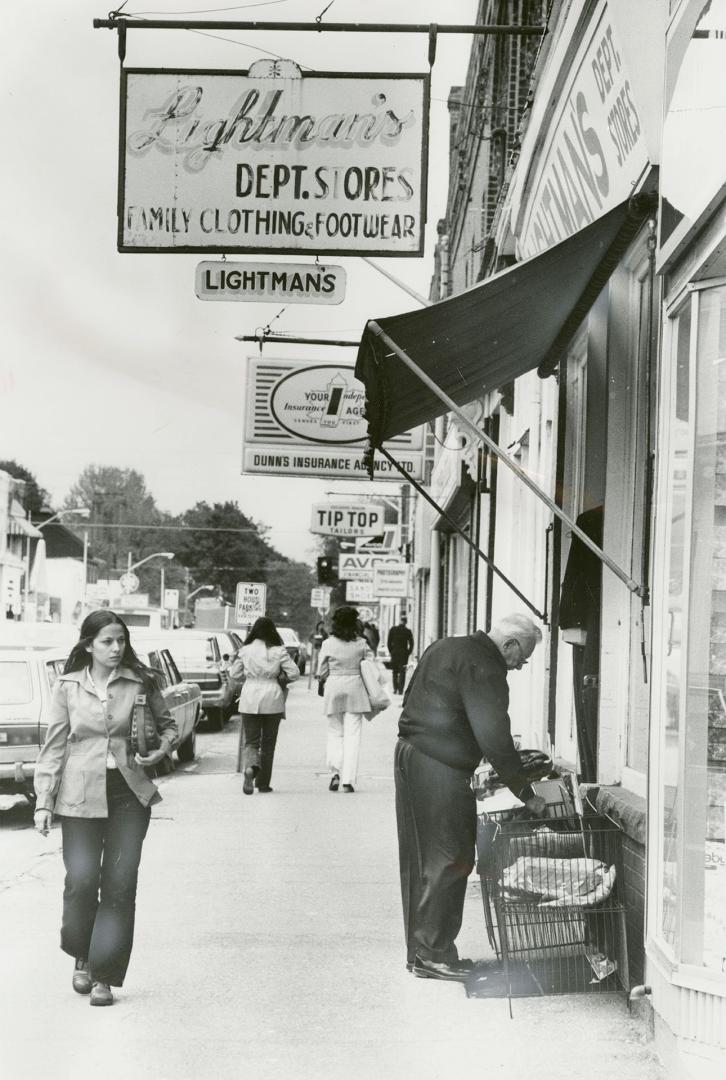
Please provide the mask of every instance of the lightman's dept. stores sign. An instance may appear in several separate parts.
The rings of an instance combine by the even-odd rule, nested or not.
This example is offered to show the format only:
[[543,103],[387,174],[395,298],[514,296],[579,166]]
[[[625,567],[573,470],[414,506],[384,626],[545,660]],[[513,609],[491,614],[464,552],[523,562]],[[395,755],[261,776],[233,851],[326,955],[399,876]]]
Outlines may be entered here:
[[353,76],[330,73],[274,78],[219,71],[128,69],[121,71],[120,185],[118,246],[120,251],[323,252],[346,254],[422,256],[424,242],[429,84],[427,75],[359,74]]
[[[242,472],[367,480],[368,476],[363,459],[367,438],[367,427],[364,417],[365,391],[362,383],[355,379],[353,366],[293,360],[267,359],[258,356],[248,358]],[[420,427],[385,443],[386,450],[416,479],[423,479],[424,429]],[[400,480],[400,475],[389,461],[377,455],[375,461],[375,479]]]
[[207,301],[272,302],[329,304],[338,305],[345,299],[346,273],[342,267],[332,265],[288,263],[203,261],[197,265],[195,279],[195,291],[198,298]]
[[236,620],[237,624],[243,624],[264,616],[266,608],[266,595],[267,587],[265,583],[245,582],[239,582],[236,588]]
[[384,523],[385,509],[383,505],[370,503],[343,504],[337,503],[326,503],[324,504],[314,504],[312,508],[310,532],[317,534],[347,537],[366,536],[375,536],[381,531]]

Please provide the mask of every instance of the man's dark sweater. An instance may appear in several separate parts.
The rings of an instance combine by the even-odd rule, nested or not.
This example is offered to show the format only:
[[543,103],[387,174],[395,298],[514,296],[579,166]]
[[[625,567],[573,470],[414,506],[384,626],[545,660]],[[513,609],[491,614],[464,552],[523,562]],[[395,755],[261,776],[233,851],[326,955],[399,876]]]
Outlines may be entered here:
[[501,779],[518,796],[529,797],[531,793],[512,739],[508,712],[509,694],[505,661],[494,642],[480,630],[472,635],[444,638],[434,643],[423,653],[407,689],[399,722],[399,735],[418,750],[441,763],[471,775],[483,756],[493,765]]

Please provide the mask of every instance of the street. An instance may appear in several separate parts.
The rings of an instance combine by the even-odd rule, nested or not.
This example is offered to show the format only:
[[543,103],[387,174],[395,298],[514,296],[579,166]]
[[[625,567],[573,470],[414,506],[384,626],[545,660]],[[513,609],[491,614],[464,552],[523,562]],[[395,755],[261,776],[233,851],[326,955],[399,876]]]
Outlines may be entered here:
[[[477,1074],[546,1080],[576,1071],[594,1080],[655,1080],[663,1076],[641,1022],[629,1018],[624,995],[596,998],[572,996],[514,1000],[511,1020],[506,999],[467,999],[462,985],[417,979],[406,971],[398,879],[392,765],[398,708],[394,705],[365,727],[355,795],[329,794],[324,766],[325,729],[318,698],[303,678],[289,691],[288,717],[281,727],[271,795],[243,796],[242,777],[235,772],[238,724],[235,718],[222,733],[200,733],[198,760],[160,782],[164,799],[155,809],[141,864],[135,946],[128,977],[112,1009],[89,1009],[88,1000],[70,990],[72,962],[58,947],[63,871],[57,827],[46,841],[32,830],[29,810],[18,806],[0,813],[0,933],[3,977],[0,997],[2,1076],[30,1080],[51,1075],[57,1080],[151,1076],[161,1080],[222,1080],[253,1074],[258,1080],[401,1077],[436,1080]],[[473,876],[459,945],[461,956],[488,956],[477,878]]]

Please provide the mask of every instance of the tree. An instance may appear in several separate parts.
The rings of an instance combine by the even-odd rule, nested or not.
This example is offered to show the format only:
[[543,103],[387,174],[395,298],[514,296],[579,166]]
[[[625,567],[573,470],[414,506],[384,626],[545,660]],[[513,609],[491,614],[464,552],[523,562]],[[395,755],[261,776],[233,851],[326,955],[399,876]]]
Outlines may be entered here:
[[304,641],[317,620],[317,614],[310,606],[311,589],[315,586],[315,574],[310,567],[302,563],[291,561],[278,566],[270,577],[268,586],[267,613],[278,625],[292,626],[297,632]]
[[[91,556],[102,563],[98,576],[117,579],[129,563],[129,553],[133,564],[155,551],[176,549],[170,545],[174,534],[157,527],[173,523],[174,519],[157,508],[153,495],[148,491],[143,475],[135,470],[115,467],[90,465],[83,471],[65,499],[65,508],[85,506],[90,510],[89,527]],[[155,601],[159,598],[159,567],[153,564],[138,569],[142,592],[148,592]],[[66,527],[73,528],[72,521],[66,518]],[[133,528],[136,524],[146,528]]]
[[25,511],[30,513],[31,519],[39,519],[44,506],[48,504],[50,496],[46,490],[40,487],[35,477],[29,470],[12,459],[0,461],[0,470],[5,472],[15,479],[24,481],[25,487],[18,497]]
[[177,534],[174,548],[179,558],[189,570],[195,582],[218,586],[227,602],[234,603],[237,583],[241,581],[267,582],[271,574],[287,561],[266,542],[263,535],[264,527],[255,523],[242,512],[236,502],[228,501],[211,505],[203,500],[183,513],[177,523],[186,528]]

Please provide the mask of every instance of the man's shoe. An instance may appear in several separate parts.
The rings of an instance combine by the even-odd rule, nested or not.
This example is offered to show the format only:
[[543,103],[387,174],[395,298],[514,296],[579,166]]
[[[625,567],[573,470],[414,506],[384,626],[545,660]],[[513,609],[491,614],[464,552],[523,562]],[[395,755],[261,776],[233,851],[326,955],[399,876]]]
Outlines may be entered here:
[[78,993],[84,995],[91,993],[92,986],[92,982],[88,967],[88,962],[80,959],[76,959],[72,979],[73,990]]
[[338,791],[340,782],[340,776],[336,772],[331,778],[329,785],[329,791]]
[[347,784],[343,784],[342,787],[342,791],[345,793],[354,793],[354,789],[353,785]]
[[260,793],[269,793],[273,791],[273,788],[270,786],[258,786],[256,790]]
[[416,977],[452,981],[465,981],[470,976],[473,966],[471,960],[456,960],[448,963],[425,960],[417,955],[413,967],[413,972]]
[[114,998],[109,984],[98,981],[94,981],[91,990],[90,1004],[93,1006],[109,1006],[113,1004]]
[[254,781],[255,771],[253,767],[249,766],[244,770],[243,792],[247,795],[252,795],[254,792]]

